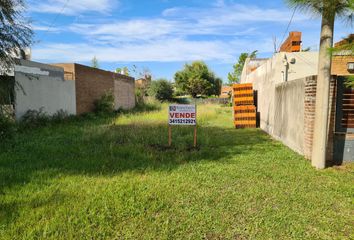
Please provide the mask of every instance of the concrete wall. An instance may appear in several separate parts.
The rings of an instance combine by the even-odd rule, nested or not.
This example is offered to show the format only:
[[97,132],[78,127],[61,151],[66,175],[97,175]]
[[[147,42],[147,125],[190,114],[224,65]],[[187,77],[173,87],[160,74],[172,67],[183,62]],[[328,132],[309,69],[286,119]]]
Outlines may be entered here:
[[274,126],[274,130],[272,133],[275,137],[283,142],[288,146],[298,152],[304,154],[304,111],[305,79],[299,79],[275,85],[275,97]]
[[[241,83],[253,83],[254,90],[257,92],[257,110],[260,116],[260,128],[267,132],[274,137],[282,141],[290,147],[298,152],[303,153],[303,143],[301,143],[301,133],[295,131],[299,126],[303,128],[304,106],[303,102],[304,92],[304,79],[305,77],[317,74],[317,70],[318,52],[309,52],[287,53],[282,52],[276,54],[271,58],[265,61],[255,70],[251,72],[247,71],[247,66],[245,65],[243,73],[241,77]],[[287,127],[280,129],[279,125],[283,125]],[[298,121],[302,118],[302,122]]]
[[[287,82],[316,74],[317,68],[318,52],[310,52],[288,53],[281,52],[276,54],[271,58],[263,62],[264,63],[255,70],[251,72],[247,71],[248,68],[246,64],[241,78],[241,83],[253,83],[255,89],[258,97],[261,101],[258,101],[258,110],[260,113],[260,127],[271,134],[274,131],[275,89],[276,84]],[[267,102],[263,100],[267,98]]]
[[[298,53],[280,53],[276,54],[265,62],[255,70],[251,72],[247,70],[247,66],[245,66],[241,79],[241,83],[253,83],[253,87],[257,94],[257,110],[260,116],[260,128],[262,129],[294,150],[310,159],[312,153],[316,98],[317,78],[317,64],[318,54],[309,52],[302,52]],[[327,163],[330,165],[345,160],[350,159],[354,160],[352,143],[354,138],[353,134],[349,133],[336,133],[335,122],[337,92],[335,76],[331,81],[330,98],[329,131],[327,153]],[[354,60],[351,56],[335,56],[333,59],[333,68],[332,72],[338,75],[350,75],[346,68],[347,62]]]
[[303,78],[308,76],[317,75],[318,65],[318,52],[295,52],[291,53],[279,52],[281,53],[276,53],[273,57],[263,62],[264,63],[255,70],[251,72],[247,71],[247,64],[245,64],[244,70],[241,77],[241,83],[253,83],[261,78],[266,80],[268,82],[272,82],[275,84],[293,80]]
[[17,119],[21,118],[28,110],[38,110],[42,108],[43,111],[51,115],[60,110],[66,111],[70,114],[76,114],[75,93],[75,82],[64,80],[64,72],[62,68],[57,67],[25,60],[21,60],[20,65],[15,65],[15,80],[20,84],[21,89],[17,88],[15,89],[16,93],[16,100],[15,111]]

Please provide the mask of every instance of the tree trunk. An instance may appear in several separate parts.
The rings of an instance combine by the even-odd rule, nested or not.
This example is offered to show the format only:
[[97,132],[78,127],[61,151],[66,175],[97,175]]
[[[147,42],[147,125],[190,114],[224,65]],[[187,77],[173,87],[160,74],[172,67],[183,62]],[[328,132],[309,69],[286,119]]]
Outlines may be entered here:
[[329,111],[330,93],[331,69],[331,62],[332,58],[329,50],[333,45],[333,36],[335,13],[329,9],[324,9],[322,15],[321,34],[318,67],[317,89],[316,94],[316,104],[315,119],[313,141],[312,161],[312,165],[318,169],[322,169],[326,167],[326,163],[328,140]]

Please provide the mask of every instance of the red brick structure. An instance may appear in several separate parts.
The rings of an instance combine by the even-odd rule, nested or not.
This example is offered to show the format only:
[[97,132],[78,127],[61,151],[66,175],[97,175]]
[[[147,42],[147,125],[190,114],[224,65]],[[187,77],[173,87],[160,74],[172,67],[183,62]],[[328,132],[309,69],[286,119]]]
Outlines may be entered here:
[[[315,118],[316,97],[317,81],[317,76],[310,76],[305,79],[305,87],[304,110],[304,154],[306,158],[311,159],[313,143],[313,139]],[[333,160],[333,149],[335,129],[335,123],[336,107],[335,109],[336,101],[336,79],[337,78],[333,77],[330,88],[330,111],[331,113],[329,117],[329,128],[328,130],[329,134],[328,138],[327,157],[327,161],[330,165]]]
[[302,33],[300,32],[290,32],[288,37],[285,41],[281,46],[280,48],[280,52],[300,52],[301,50],[302,37]]
[[[352,70],[348,70],[348,64],[350,63],[354,63],[354,56],[352,51],[344,47],[342,50],[338,51],[335,52],[333,57],[332,60],[332,75],[341,76],[345,76],[354,75],[354,71]],[[348,38],[336,43],[335,42],[335,47],[340,49],[343,45],[348,43],[349,39],[354,42],[354,34],[351,34]]]
[[350,72],[347,67],[348,67],[348,63],[354,63],[354,55],[345,55],[343,52],[343,55],[337,54],[333,56],[332,61],[332,75],[343,76],[354,75],[354,72],[352,71]]
[[102,97],[102,95],[109,91],[113,91],[115,98],[115,105],[116,109],[120,108],[129,109],[135,107],[135,82],[134,78],[120,74],[86,66],[74,63],[66,63],[62,64],[52,64],[64,68],[65,76],[69,78],[68,80],[75,80],[76,96],[76,106],[77,114],[81,114],[94,111],[94,102]]
[[219,97],[222,98],[230,98],[230,97],[232,94],[233,88],[231,86],[223,85],[221,89],[221,93]]

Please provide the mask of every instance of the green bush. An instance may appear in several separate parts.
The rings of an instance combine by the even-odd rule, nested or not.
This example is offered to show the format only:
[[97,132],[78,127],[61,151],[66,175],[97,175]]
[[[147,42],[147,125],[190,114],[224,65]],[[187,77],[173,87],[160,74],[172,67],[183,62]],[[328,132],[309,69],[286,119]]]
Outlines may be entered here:
[[16,126],[15,121],[9,118],[4,116],[5,115],[0,114],[0,141],[5,141],[14,137],[16,130]]
[[145,99],[145,91],[142,89],[137,89],[136,88],[135,93],[136,104],[143,104]]
[[21,124],[25,126],[27,128],[34,128],[48,125],[51,118],[48,114],[43,111],[43,108],[38,109],[40,110],[29,110],[22,116],[21,120]]
[[74,116],[70,116],[70,115],[67,111],[60,109],[62,110],[57,111],[51,118],[51,119],[53,122],[57,122],[57,123],[65,121],[69,119]]
[[109,92],[104,93],[99,100],[95,101],[95,112],[103,114],[112,113],[115,111],[114,104],[114,96],[112,91],[107,91]]
[[148,90],[149,96],[151,96],[160,101],[168,101],[172,99],[173,95],[173,87],[171,83],[164,79],[158,79],[160,80],[152,81],[150,86]]

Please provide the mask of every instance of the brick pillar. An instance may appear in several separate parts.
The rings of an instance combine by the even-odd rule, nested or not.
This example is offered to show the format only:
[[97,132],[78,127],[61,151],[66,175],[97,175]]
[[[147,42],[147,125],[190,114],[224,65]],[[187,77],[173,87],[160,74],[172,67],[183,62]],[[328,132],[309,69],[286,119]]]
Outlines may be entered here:
[[305,91],[304,106],[305,104],[304,113],[304,154],[307,159],[311,159],[312,154],[313,138],[314,128],[315,114],[316,92],[317,80],[317,76],[310,76],[305,79]]
[[[310,76],[305,79],[305,90],[304,107],[305,105],[304,112],[304,154],[307,159],[311,159],[313,143],[313,138],[315,118],[316,93],[317,83],[317,76]],[[334,77],[331,81],[330,92],[330,102],[329,127],[329,131],[327,151],[327,160],[330,165],[333,159],[333,155],[334,135],[335,129],[336,91],[336,80]]]

